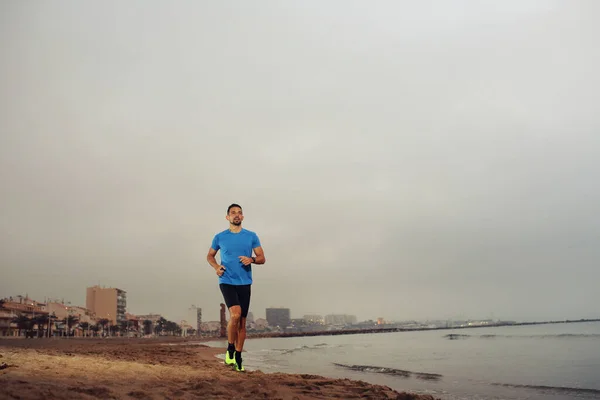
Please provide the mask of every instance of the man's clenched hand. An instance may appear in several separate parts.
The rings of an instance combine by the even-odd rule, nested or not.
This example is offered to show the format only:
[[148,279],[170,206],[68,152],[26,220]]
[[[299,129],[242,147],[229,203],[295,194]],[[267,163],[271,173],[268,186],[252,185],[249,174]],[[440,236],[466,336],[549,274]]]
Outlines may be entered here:
[[251,257],[239,256],[239,258],[243,265],[247,266],[251,264],[253,261]]

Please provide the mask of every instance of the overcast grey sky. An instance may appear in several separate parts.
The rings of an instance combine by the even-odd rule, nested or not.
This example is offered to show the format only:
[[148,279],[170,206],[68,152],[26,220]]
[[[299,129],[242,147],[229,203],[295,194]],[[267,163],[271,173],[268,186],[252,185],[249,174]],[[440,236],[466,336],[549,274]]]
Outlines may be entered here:
[[245,210],[244,226],[260,235],[268,263],[255,267],[251,312],[262,318],[268,306],[289,306],[294,319],[308,313],[349,313],[363,319],[465,318],[548,319],[600,317],[600,189],[597,174],[600,170],[600,3],[595,1],[307,1],[262,1],[0,2],[0,189],[0,296],[61,297],[85,306],[85,287],[96,284],[126,289],[130,313],[163,313],[168,319],[182,319],[191,303],[203,307],[205,320],[217,320],[221,296],[214,271],[204,260],[214,234],[226,228],[225,211],[230,202],[239,202]]

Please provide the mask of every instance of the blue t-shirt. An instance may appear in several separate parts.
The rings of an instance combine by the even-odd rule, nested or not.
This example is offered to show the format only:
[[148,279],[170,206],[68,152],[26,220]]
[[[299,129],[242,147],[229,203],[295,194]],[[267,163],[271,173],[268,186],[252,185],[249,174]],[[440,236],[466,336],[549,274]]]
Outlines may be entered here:
[[219,279],[219,283],[238,285],[252,284],[252,271],[251,264],[245,267],[239,259],[240,256],[252,257],[253,249],[262,245],[256,233],[242,228],[239,233],[233,233],[228,229],[219,233],[214,236],[211,247],[215,250],[220,250],[221,264],[226,268],[224,274]]

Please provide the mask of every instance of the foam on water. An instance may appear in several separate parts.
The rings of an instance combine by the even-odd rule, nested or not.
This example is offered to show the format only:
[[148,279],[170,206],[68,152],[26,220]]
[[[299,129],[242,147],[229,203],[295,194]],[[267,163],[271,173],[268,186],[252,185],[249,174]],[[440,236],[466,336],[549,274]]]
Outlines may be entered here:
[[472,334],[459,334],[453,333],[444,335],[445,338],[452,340],[460,339],[477,338],[516,338],[529,339],[533,338],[552,339],[578,339],[582,338],[595,339],[600,339],[600,333],[587,333],[575,334],[571,333],[557,334],[547,334],[525,335],[489,334],[474,335]]
[[332,363],[335,365],[344,368],[357,371],[375,373],[380,373],[388,375],[398,376],[403,377],[409,377],[414,376],[418,379],[427,380],[438,380],[442,378],[442,375],[433,373],[429,373],[409,371],[386,367],[373,366],[357,365],[351,365],[336,363]]

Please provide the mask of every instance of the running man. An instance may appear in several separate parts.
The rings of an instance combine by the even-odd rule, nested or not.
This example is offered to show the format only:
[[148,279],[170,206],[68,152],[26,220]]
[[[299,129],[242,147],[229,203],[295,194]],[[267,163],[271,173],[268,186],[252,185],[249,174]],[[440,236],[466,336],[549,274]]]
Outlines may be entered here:
[[[228,323],[228,347],[225,357],[225,364],[234,366],[237,371],[244,371],[241,356],[246,335],[246,320],[250,304],[252,277],[252,264],[265,264],[265,256],[259,238],[257,234],[241,227],[244,218],[241,206],[232,203],[227,210],[226,218],[229,222],[229,228],[215,235],[207,256],[207,261],[215,270],[219,278],[219,285],[230,314],[230,319]],[[221,265],[216,262],[215,256],[220,249],[221,253]]]

